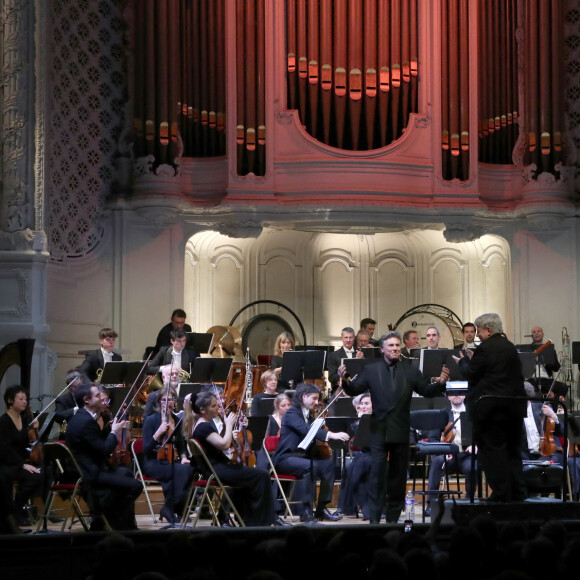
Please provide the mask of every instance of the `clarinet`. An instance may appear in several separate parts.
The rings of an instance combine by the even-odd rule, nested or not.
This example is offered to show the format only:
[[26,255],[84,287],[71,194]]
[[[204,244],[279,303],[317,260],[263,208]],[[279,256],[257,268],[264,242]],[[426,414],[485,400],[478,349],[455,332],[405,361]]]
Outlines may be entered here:
[[246,364],[245,387],[245,393],[246,415],[250,416],[251,412],[251,408],[253,396],[253,374],[251,364],[249,350],[250,350],[248,346],[245,358]]

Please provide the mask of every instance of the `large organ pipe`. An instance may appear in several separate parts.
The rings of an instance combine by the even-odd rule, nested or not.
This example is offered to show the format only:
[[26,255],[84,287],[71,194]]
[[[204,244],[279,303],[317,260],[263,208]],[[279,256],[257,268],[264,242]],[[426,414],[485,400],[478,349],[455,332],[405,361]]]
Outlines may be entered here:
[[245,120],[245,104],[244,93],[245,89],[244,85],[245,77],[244,71],[245,55],[244,28],[244,2],[241,0],[237,0],[236,9],[236,84],[237,88],[236,93],[236,112],[237,116],[236,131],[237,159],[237,173],[240,175],[244,174],[245,142],[245,136],[247,127]]
[[245,43],[246,51],[244,63],[239,63],[243,66],[245,73],[245,84],[244,88],[245,106],[245,122],[246,126],[245,145],[246,149],[248,172],[255,172],[256,156],[256,144],[257,140],[256,127],[257,98],[256,51],[256,7],[255,2],[260,0],[250,0],[246,2],[245,21]]
[[308,51],[307,42],[307,19],[306,0],[298,0],[297,3],[297,54],[299,106],[300,115],[306,125],[307,115],[307,102],[308,68],[308,59],[307,55]]
[[257,102],[256,116],[257,124],[257,143],[258,165],[260,173],[265,173],[266,153],[266,122],[265,99],[265,76],[262,71],[265,71],[265,58],[266,54],[265,43],[265,31],[264,26],[265,18],[263,1],[259,1],[257,5],[257,24],[258,22],[256,43],[257,51],[257,76],[256,80]]
[[459,116],[459,143],[462,179],[467,180],[469,171],[469,82],[469,39],[468,35],[469,25],[467,0],[460,0],[459,9],[459,56],[460,93]]
[[401,55],[400,44],[401,36],[400,23],[401,19],[400,0],[391,0],[391,21],[393,24],[391,27],[391,52],[390,56],[391,66],[391,96],[392,101],[391,110],[391,121],[393,134],[398,134],[399,130],[399,108],[401,77]]
[[330,143],[330,138],[332,95],[333,78],[332,57],[333,32],[332,29],[332,0],[321,0],[320,5],[320,61],[321,65],[320,74],[321,99],[322,103],[323,121],[323,143]]
[[367,144],[367,149],[373,149],[374,135],[375,115],[377,99],[377,52],[376,48],[377,38],[377,30],[376,26],[377,14],[377,8],[375,0],[365,0],[364,7],[364,31],[363,35],[364,41],[364,74],[365,112]]
[[308,6],[308,20],[307,24],[308,36],[308,88],[310,108],[310,124],[312,128],[312,134],[316,137],[318,128],[318,107],[319,85],[319,68],[320,64],[319,47],[319,22],[318,3],[310,2]]
[[380,2],[378,6],[378,25],[380,33],[378,35],[378,47],[379,99],[379,109],[381,146],[385,146],[388,142],[388,125],[389,121],[388,108],[391,84],[390,83],[390,18],[389,7],[386,2]]
[[336,131],[336,140],[338,148],[343,148],[345,115],[346,111],[347,79],[347,72],[348,68],[347,57],[347,4],[346,0],[335,0],[335,19],[334,30],[335,34],[334,51],[334,64],[335,68],[334,77],[334,100]]
[[362,104],[363,80],[362,76],[363,62],[363,47],[362,12],[363,6],[360,0],[349,0],[348,37],[348,88],[350,126],[352,149],[356,150],[358,149]]

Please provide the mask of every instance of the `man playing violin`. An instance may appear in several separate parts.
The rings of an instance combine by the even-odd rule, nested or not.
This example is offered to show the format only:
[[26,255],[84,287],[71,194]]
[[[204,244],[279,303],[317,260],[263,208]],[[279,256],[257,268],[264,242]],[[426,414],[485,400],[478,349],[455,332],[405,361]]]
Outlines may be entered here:
[[448,369],[444,366],[437,382],[429,383],[419,370],[415,369],[407,359],[400,360],[401,340],[399,333],[392,331],[380,338],[379,344],[385,360],[366,365],[361,373],[352,378],[348,377],[344,364],[339,369],[339,373],[342,378],[345,392],[351,395],[356,395],[368,390],[371,395],[372,405],[370,449],[372,462],[369,484],[369,507],[371,523],[379,523],[386,506],[386,522],[397,522],[404,504],[407,468],[410,425],[410,409],[411,399],[414,391],[423,396],[432,397],[442,393],[448,377]]
[[[311,383],[301,383],[297,387],[292,400],[292,405],[285,414],[282,420],[280,440],[273,459],[276,469],[285,474],[303,478],[297,483],[296,494],[303,504],[300,520],[304,522],[311,522],[317,520],[337,521],[341,517],[330,512],[327,508],[327,504],[331,501],[335,475],[335,465],[332,457],[323,459],[307,457],[306,452],[300,449],[299,445],[309,432],[313,420],[311,413],[317,405],[321,396],[321,390]],[[330,440],[349,441],[349,434],[342,432],[333,432],[323,429],[319,429],[315,437],[317,441],[326,442]],[[312,509],[313,499],[312,495],[313,483],[313,478],[320,479],[320,488],[316,510],[314,514]]]
[[107,460],[118,445],[118,433],[131,426],[128,421],[113,420],[110,433],[101,429],[97,422],[105,407],[105,401],[98,387],[92,384],[84,384],[77,387],[75,398],[79,411],[71,419],[66,430],[66,441],[80,467],[89,492],[87,500],[94,516],[90,530],[103,530],[103,521],[96,516],[103,514],[114,529],[123,530],[137,529],[134,512],[134,503],[142,489],[141,483],[134,478],[132,470],[126,467],[118,467],[114,471]]

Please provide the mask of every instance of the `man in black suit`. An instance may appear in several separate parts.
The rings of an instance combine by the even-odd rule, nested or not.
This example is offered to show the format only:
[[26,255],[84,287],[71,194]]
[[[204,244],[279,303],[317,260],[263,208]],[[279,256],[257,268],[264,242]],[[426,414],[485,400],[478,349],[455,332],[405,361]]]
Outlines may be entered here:
[[502,502],[519,501],[526,497],[522,481],[522,462],[521,458],[522,436],[522,421],[526,414],[526,400],[492,399],[478,400],[485,395],[508,397],[526,397],[520,359],[516,348],[507,338],[503,332],[501,319],[496,313],[488,313],[478,317],[474,322],[481,344],[473,351],[468,349],[460,354],[460,358],[454,357],[468,381],[468,392],[466,398],[466,405],[473,422],[475,444],[477,445],[480,464],[493,491],[488,500]]
[[83,381],[82,375],[76,369],[72,369],[68,371],[66,378],[66,383],[68,386],[68,391],[59,396],[55,401],[55,421],[60,424],[71,419],[78,409],[75,399],[75,393],[77,388]]
[[401,350],[401,354],[408,359],[412,357],[411,349],[419,349],[421,348],[417,331],[413,330],[407,330],[403,335],[403,342],[405,346]]
[[93,515],[92,530],[103,529],[102,521],[97,517],[102,513],[114,529],[121,530],[137,529],[135,520],[134,503],[142,490],[141,483],[135,479],[131,470],[126,467],[119,467],[114,471],[107,461],[118,443],[118,434],[125,428],[130,428],[130,422],[114,420],[109,433],[99,427],[97,421],[104,409],[104,400],[97,386],[92,384],[83,384],[78,387],[75,396],[79,410],[69,421],[65,437],[67,445],[71,450],[82,471],[84,480],[83,489],[88,492],[87,500]]
[[386,522],[397,522],[404,504],[410,428],[410,407],[413,391],[428,397],[436,396],[443,391],[448,375],[448,370],[444,367],[441,372],[440,382],[429,384],[420,372],[412,366],[409,361],[400,359],[401,338],[399,333],[392,331],[380,338],[379,344],[385,360],[366,365],[360,374],[351,379],[347,376],[345,367],[341,366],[339,370],[345,392],[351,396],[370,391],[373,409],[371,420],[371,430],[370,447],[372,463],[369,485],[369,504],[371,523],[379,523],[386,505]]
[[191,375],[191,369],[195,359],[199,355],[194,351],[186,348],[187,332],[183,329],[176,329],[171,332],[171,345],[167,347],[163,347],[151,361],[147,369],[147,374],[156,374],[160,371],[160,367],[173,364],[174,367],[180,368]]
[[376,328],[376,321],[371,318],[363,318],[360,323],[359,328],[366,330],[369,334],[369,346],[378,346],[378,342],[376,339],[372,339]]
[[335,391],[338,386],[339,380],[338,368],[342,363],[342,358],[364,358],[364,354],[360,350],[356,351],[354,347],[355,337],[355,332],[353,328],[349,327],[344,327],[341,332],[341,337],[342,345],[339,349],[329,353],[327,366],[328,368],[328,378],[331,384],[332,391]]
[[121,361],[122,357],[113,351],[118,333],[110,328],[104,328],[99,331],[99,338],[100,348],[92,351],[87,351],[85,358],[79,369],[80,373],[86,375],[92,383],[98,378],[98,371],[104,369],[105,363],[113,361]]
[[[313,420],[310,413],[317,404],[321,395],[320,389],[311,383],[301,383],[297,387],[292,401],[292,405],[285,414],[282,420],[280,439],[273,460],[276,469],[285,474],[303,478],[297,485],[296,495],[303,502],[303,508],[299,518],[303,522],[310,522],[316,520],[322,520],[337,521],[341,516],[330,513],[326,506],[331,501],[335,475],[335,467],[333,458],[321,459],[309,459],[304,451],[298,448],[300,443],[309,432]],[[319,428],[314,439],[324,442],[330,440],[349,441],[349,434],[342,432],[333,432]],[[312,477],[320,480],[320,490],[315,514],[312,510]],[[316,446],[316,441],[311,444]]]
[[185,323],[186,317],[186,312],[182,309],[175,309],[171,316],[171,321],[160,330],[158,334],[153,352],[155,356],[162,347],[170,346],[171,342],[171,333],[173,330],[182,329],[188,332],[192,332],[191,326]]

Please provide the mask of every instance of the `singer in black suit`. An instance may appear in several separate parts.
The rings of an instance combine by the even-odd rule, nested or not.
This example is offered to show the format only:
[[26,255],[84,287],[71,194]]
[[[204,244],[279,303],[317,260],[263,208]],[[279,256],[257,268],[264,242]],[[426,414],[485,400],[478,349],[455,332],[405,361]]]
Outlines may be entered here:
[[441,373],[440,382],[429,384],[427,379],[406,360],[400,360],[400,347],[401,339],[399,333],[392,331],[380,338],[379,344],[384,357],[383,361],[366,365],[360,374],[352,378],[347,377],[345,367],[341,366],[339,370],[345,392],[352,396],[370,390],[373,410],[370,428],[371,432],[370,445],[372,464],[369,482],[369,507],[371,523],[379,523],[386,505],[386,522],[397,522],[404,504],[410,428],[410,407],[413,391],[427,397],[434,397],[443,391],[449,371],[444,367]]
[[191,349],[186,349],[187,332],[182,329],[177,329],[172,331],[171,345],[167,347],[162,347],[151,361],[147,369],[147,374],[157,374],[160,370],[161,366],[169,365],[177,359],[175,358],[180,358],[180,368],[190,374],[195,359],[199,355]]
[[102,523],[97,516],[103,513],[113,529],[122,530],[137,529],[135,520],[134,503],[142,490],[142,484],[134,478],[132,470],[126,467],[113,468],[108,461],[118,442],[117,434],[124,428],[129,427],[129,422],[114,420],[110,432],[101,429],[97,421],[103,412],[105,403],[97,385],[83,384],[76,389],[75,397],[79,410],[69,421],[65,437],[67,444],[79,465],[84,477],[83,489],[94,517],[91,529],[102,529]]
[[118,336],[117,332],[110,328],[104,328],[99,331],[99,342],[101,346],[99,349],[86,352],[85,359],[79,369],[80,373],[86,375],[92,383],[98,378],[98,371],[104,369],[105,363],[105,354],[112,355],[112,361],[122,361],[122,356],[112,351],[115,345],[115,341]]

